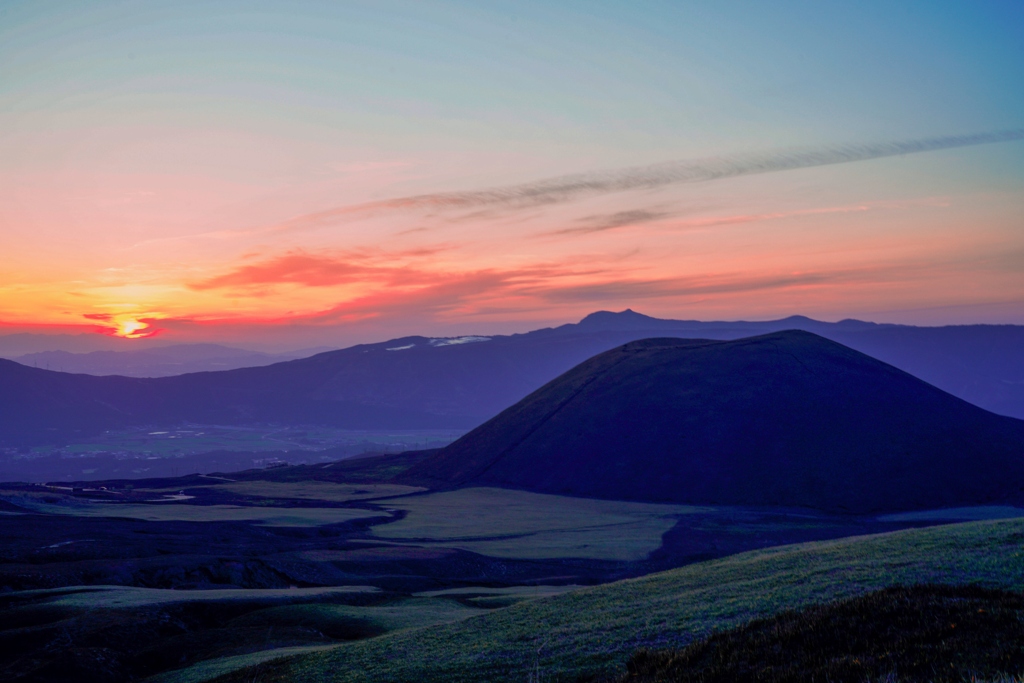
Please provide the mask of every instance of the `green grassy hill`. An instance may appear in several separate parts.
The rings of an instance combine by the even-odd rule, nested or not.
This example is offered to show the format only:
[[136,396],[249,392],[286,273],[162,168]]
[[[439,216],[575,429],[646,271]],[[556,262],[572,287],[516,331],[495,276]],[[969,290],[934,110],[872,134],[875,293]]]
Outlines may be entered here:
[[944,526],[755,551],[657,574],[528,602],[448,625],[403,631],[262,665],[258,670],[246,669],[221,677],[218,681],[294,681],[315,682],[410,681],[523,681],[539,671],[543,681],[578,681],[592,674],[618,674],[638,647],[663,648],[683,646],[708,633],[787,610],[854,596],[895,584],[971,584],[1017,590],[1024,590],[1024,520],[1008,520]]

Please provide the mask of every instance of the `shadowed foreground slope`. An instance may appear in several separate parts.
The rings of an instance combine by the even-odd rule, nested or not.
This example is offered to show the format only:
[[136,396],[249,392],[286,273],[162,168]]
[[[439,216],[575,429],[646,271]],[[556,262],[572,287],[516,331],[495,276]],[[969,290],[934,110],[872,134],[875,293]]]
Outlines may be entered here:
[[617,683],[801,683],[812,681],[847,683],[892,679],[904,683],[961,683],[968,675],[990,680],[1024,673],[1024,594],[969,586],[916,585],[891,587],[868,595],[782,614],[710,636],[681,650],[640,651],[627,663],[628,674]]
[[854,512],[932,508],[1019,499],[1024,482],[1024,421],[994,415],[943,392],[891,366],[808,332],[787,331],[730,342],[653,339],[630,343],[586,361],[405,473],[403,481],[434,486],[493,486],[599,498],[705,504],[791,506]]

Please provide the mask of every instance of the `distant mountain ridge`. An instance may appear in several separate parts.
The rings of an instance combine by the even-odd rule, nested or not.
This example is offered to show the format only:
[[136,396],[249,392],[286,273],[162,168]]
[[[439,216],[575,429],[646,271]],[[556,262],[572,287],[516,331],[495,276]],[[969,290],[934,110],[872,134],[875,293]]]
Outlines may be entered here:
[[683,340],[660,338],[632,342],[587,360],[401,475],[401,482],[434,487],[492,486],[583,497],[695,504],[801,507],[853,513],[980,505],[1024,496],[1024,421],[992,414],[939,390],[891,366],[809,332],[791,330],[732,341]]
[[314,348],[287,353],[272,354],[213,344],[179,344],[131,351],[115,351],[105,350],[77,353],[59,350],[44,351],[17,356],[11,359],[27,366],[64,372],[102,376],[107,375],[117,375],[133,377],[161,377],[208,371],[214,371],[263,366],[310,356],[332,349],[325,347]]
[[584,360],[625,343],[648,337],[735,339],[786,329],[804,328],[898,367],[952,394],[999,414],[1024,417],[1024,326],[968,326],[927,328],[849,321],[826,323],[800,317],[764,322],[709,322],[660,320],[627,310],[621,313],[597,312],[576,323],[511,335],[440,338],[413,336],[322,353],[308,358],[259,367],[149,379],[71,375],[0,360],[0,444],[56,441],[123,426],[191,422],[209,424],[283,423],[323,424],[347,428],[465,429],[475,427]]
[[743,321],[729,322],[684,321],[653,318],[628,310],[618,313],[603,311],[589,315],[577,325],[576,329],[613,330],[618,322],[638,336],[657,336],[727,340],[791,329],[810,331],[895,366],[945,391],[998,414],[1024,418],[1024,325],[960,325],[925,327],[844,319],[835,323],[818,321],[804,316],[794,316],[774,321],[752,322]]

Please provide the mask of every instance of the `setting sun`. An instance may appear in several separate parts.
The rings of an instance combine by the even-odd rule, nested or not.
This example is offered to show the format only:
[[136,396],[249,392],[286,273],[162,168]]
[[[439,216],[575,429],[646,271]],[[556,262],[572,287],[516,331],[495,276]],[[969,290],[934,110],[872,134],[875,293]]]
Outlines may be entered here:
[[117,335],[123,337],[130,338],[143,335],[138,334],[148,326],[144,323],[134,320],[127,320],[119,322],[118,327]]

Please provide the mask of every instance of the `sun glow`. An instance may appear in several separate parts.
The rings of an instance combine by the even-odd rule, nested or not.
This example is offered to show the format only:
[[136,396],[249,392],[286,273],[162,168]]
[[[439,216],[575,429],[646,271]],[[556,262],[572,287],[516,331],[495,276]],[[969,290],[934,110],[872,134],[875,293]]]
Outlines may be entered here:
[[151,324],[140,320],[138,315],[126,314],[111,314],[102,313],[86,315],[100,325],[95,331],[104,334],[125,339],[141,339],[145,337],[151,337],[161,331]]
[[147,328],[147,324],[134,320],[126,320],[122,321],[119,321],[116,335],[128,338],[142,336],[141,332]]

